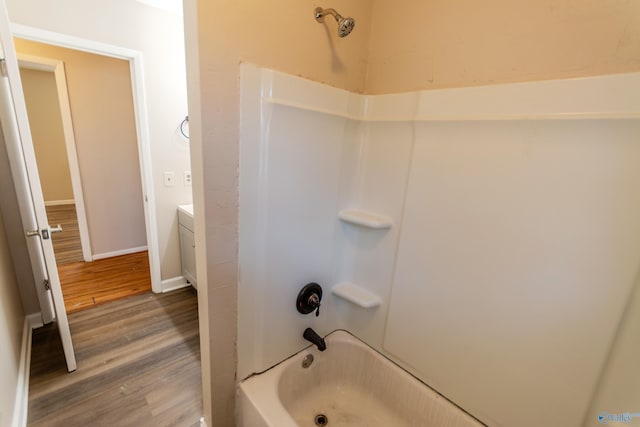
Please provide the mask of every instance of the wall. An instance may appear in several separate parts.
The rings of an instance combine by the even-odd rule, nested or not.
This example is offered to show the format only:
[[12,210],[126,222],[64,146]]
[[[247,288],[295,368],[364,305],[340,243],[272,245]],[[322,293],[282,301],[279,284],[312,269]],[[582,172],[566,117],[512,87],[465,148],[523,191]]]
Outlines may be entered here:
[[179,184],[173,187],[163,187],[163,171],[175,171],[177,177],[190,168],[189,153],[189,144],[179,133],[178,127],[187,112],[186,76],[184,58],[184,28],[180,16],[130,0],[111,1],[98,7],[80,0],[68,0],[52,3],[43,3],[36,0],[8,0],[7,7],[11,22],[139,51],[143,54],[144,77],[151,146],[151,157],[156,204],[153,208],[157,215],[161,273],[163,280],[181,276],[176,205],[191,202],[191,187]]
[[632,188],[639,179],[640,149],[634,142],[640,134],[640,121],[534,121],[523,122],[431,123],[417,125],[383,347],[416,370],[426,382],[488,424],[503,426],[576,426],[581,423],[629,296],[640,260],[640,197]]
[[11,425],[14,409],[18,380],[24,320],[24,314],[17,288],[17,281],[13,267],[5,230],[5,225],[0,214],[0,344],[0,397],[0,427],[7,427]]
[[[203,355],[205,417],[210,426],[229,426],[234,424],[236,310],[238,261],[237,256],[239,107],[238,94],[239,63],[245,61],[275,68],[355,91],[363,91],[366,68],[366,50],[370,4],[363,0],[347,0],[340,7],[340,13],[359,17],[360,21],[349,39],[338,39],[335,23],[328,20],[326,28],[313,19],[313,4],[291,0],[281,1],[277,5],[261,2],[215,2],[190,0],[185,2],[185,27],[187,31],[187,64],[190,69],[189,90],[190,128],[194,131],[191,139],[198,271],[199,293],[201,344]],[[216,348],[215,358],[209,348]]]
[[[295,297],[305,283],[316,282],[325,286],[336,281],[336,260],[341,258],[336,217],[338,210],[350,202],[350,191],[357,169],[351,167],[360,151],[359,124],[344,117],[327,114],[322,114],[262,100],[261,94],[268,93],[279,99],[291,101],[291,94],[321,104],[328,99],[343,105],[349,104],[349,92],[335,89],[328,94],[299,79],[290,78],[245,64],[242,69],[242,110],[240,154],[240,198],[239,235],[240,280],[238,294],[238,375],[241,380],[253,372],[262,371],[283,359],[283,353],[292,354],[305,345],[300,333],[306,327],[317,327],[329,316],[322,305],[322,317],[300,315],[294,308]],[[260,171],[261,178],[250,171]]]
[[[640,358],[640,289],[639,282],[636,282],[635,288],[629,299],[625,314],[621,321],[617,336],[612,347],[599,384],[591,406],[584,419],[584,427],[602,425],[597,421],[598,414],[605,412],[612,414],[631,413],[638,413],[637,407],[640,400],[640,371],[637,366],[637,362]],[[635,417],[633,422],[638,422]],[[612,425],[618,425],[614,423],[608,423]],[[623,423],[619,425],[627,425]]]
[[45,202],[52,201],[65,201],[74,199],[61,116],[54,73],[21,68],[20,71],[33,141],[43,194]]
[[[245,65],[242,73],[240,161],[240,279],[238,295],[238,378],[266,369],[309,344],[300,335],[309,325],[323,335],[337,328],[347,329],[389,356],[482,421],[495,426],[579,425],[586,411],[632,288],[640,259],[640,199],[633,184],[640,179],[640,150],[634,142],[639,134],[640,74],[365,97],[286,75]],[[338,211],[355,207],[391,217],[394,225],[388,230],[373,230],[337,221]],[[352,282],[381,298],[380,308],[364,309],[335,297],[330,290],[339,282]],[[304,283],[319,282],[325,288],[320,317],[300,315],[294,308],[295,297]]]
[[[129,65],[127,61],[15,38],[14,43],[18,53],[64,61],[71,112],[90,238],[93,255],[97,255],[146,246],[142,189]],[[41,160],[41,152],[36,151],[37,160]],[[68,162],[63,162],[64,167],[68,170]],[[40,136],[35,132],[34,139]],[[62,153],[66,155],[66,148]]]
[[471,86],[509,82],[542,80],[640,71],[640,3],[632,1],[603,2],[598,0],[570,1],[561,0],[525,1],[492,0],[487,2],[434,0],[404,0],[395,2],[375,1],[371,23],[366,88],[367,93],[392,93],[435,88]]

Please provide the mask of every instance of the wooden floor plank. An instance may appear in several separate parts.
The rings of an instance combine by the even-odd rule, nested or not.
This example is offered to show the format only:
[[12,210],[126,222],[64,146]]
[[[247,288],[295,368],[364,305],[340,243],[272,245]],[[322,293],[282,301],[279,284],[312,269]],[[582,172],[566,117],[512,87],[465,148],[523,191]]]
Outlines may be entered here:
[[75,204],[69,204],[50,206],[46,206],[47,217],[49,224],[53,227],[60,225],[62,226],[62,232],[53,234],[52,238],[56,260],[58,265],[82,261],[84,260],[81,244]]
[[52,426],[141,426],[197,426],[202,413],[200,359],[196,295],[194,289],[188,288],[165,294],[144,294],[97,306],[68,316],[78,364],[77,372],[66,373],[62,350],[55,326],[49,325],[34,331],[32,353],[28,423],[29,427]]
[[151,288],[151,281],[148,252],[144,251],[135,253],[88,262],[77,262],[57,266],[60,279],[67,313],[73,313],[104,303],[131,296],[149,292]]

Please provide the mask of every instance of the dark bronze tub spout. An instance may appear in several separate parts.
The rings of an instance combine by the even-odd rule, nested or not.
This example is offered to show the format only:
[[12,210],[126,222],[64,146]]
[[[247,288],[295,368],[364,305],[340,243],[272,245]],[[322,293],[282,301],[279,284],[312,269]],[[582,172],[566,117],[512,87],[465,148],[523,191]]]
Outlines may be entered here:
[[322,351],[326,350],[326,344],[323,338],[318,335],[312,328],[306,328],[303,334],[303,338],[317,346],[318,350]]

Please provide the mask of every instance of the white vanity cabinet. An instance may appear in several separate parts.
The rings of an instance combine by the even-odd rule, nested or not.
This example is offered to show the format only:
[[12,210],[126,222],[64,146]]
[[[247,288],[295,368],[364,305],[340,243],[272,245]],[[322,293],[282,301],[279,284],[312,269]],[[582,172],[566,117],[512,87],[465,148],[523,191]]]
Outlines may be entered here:
[[180,248],[182,268],[182,274],[187,281],[192,284],[193,287],[197,289],[196,270],[195,240],[194,235],[193,205],[189,204],[190,205],[178,205],[178,217]]

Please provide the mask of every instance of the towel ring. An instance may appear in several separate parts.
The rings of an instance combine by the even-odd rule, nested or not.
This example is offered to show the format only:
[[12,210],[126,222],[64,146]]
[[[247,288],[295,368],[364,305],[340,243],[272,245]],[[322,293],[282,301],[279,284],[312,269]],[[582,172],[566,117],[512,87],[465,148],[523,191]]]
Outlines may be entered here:
[[189,118],[188,115],[187,115],[180,124],[179,128],[181,133],[185,138],[189,139],[188,131],[188,127],[186,133],[184,129],[185,123],[187,126],[189,122]]

